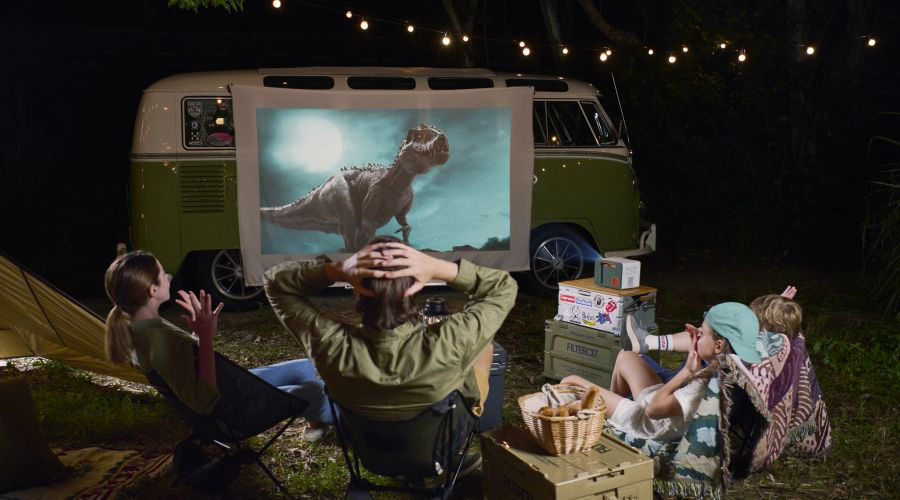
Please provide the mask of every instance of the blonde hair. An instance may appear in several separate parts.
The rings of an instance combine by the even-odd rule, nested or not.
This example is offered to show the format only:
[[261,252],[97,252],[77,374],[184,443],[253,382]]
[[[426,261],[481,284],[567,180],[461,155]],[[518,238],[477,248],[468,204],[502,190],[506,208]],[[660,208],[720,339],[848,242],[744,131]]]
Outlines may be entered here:
[[801,332],[802,318],[802,309],[796,301],[777,295],[771,294],[756,298],[750,305],[751,310],[755,313],[760,323],[760,328],[769,332],[785,334],[792,339]]
[[159,278],[160,268],[156,259],[152,254],[141,251],[135,251],[116,257],[105,273],[105,291],[114,305],[107,317],[105,336],[105,348],[107,357],[112,363],[123,364],[131,362],[134,352],[130,327],[133,315],[150,299],[150,286],[160,286]]

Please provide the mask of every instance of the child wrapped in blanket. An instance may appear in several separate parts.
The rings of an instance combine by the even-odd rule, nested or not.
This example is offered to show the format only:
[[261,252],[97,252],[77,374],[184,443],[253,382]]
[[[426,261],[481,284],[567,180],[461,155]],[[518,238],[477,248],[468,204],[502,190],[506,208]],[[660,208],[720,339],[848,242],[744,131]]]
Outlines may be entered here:
[[[735,354],[745,363],[757,363],[761,360],[755,345],[760,325],[754,312],[745,305],[733,302],[726,302],[715,306],[708,311],[700,328],[689,330],[690,344],[686,364],[669,380],[665,383],[638,354],[628,351],[620,351],[613,370],[610,390],[602,388],[578,376],[572,375],[564,378],[561,383],[578,385],[590,389],[597,388],[606,405],[606,415],[609,423],[616,428],[631,435],[659,441],[673,441],[683,436],[695,415],[709,379],[721,354]],[[710,365],[708,369],[703,369],[703,361]]]

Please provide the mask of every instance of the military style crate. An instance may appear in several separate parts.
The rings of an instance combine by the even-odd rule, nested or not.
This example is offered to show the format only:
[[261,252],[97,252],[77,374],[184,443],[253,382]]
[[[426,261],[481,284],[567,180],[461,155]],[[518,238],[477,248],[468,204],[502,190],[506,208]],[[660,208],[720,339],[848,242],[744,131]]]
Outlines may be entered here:
[[657,292],[655,288],[643,285],[635,288],[621,290],[602,287],[595,284],[592,277],[577,280],[559,282],[558,311],[556,319],[619,335],[623,332],[626,315],[633,315],[640,325],[653,335],[658,331],[655,315]]
[[581,376],[602,387],[609,387],[611,374],[617,356],[622,347],[622,343],[620,337],[581,326],[556,320],[546,320],[545,324],[544,377],[558,379],[573,374]]
[[580,499],[603,500],[652,500],[653,461],[634,448],[611,436],[604,434],[595,448],[561,456],[551,456],[538,445],[527,430],[519,428],[507,428],[481,435],[486,499],[502,499],[541,500],[548,499],[567,500]]

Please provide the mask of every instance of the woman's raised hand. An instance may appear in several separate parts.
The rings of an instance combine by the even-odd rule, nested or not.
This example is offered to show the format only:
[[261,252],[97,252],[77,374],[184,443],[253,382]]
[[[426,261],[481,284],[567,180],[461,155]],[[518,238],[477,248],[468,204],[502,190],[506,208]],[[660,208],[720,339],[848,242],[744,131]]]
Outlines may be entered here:
[[211,306],[212,297],[201,289],[199,298],[192,292],[179,291],[182,300],[176,299],[176,303],[186,310],[190,315],[182,315],[182,317],[193,331],[200,337],[207,337],[211,338],[215,333],[217,328],[217,318],[222,309],[224,304],[221,303],[213,310]]
[[[691,334],[691,345],[684,367],[690,375],[696,374],[702,367],[702,361],[699,355],[698,348],[699,337],[699,330],[695,327],[687,329]],[[693,325],[685,325],[691,327]]]
[[795,298],[797,292],[797,288],[793,286],[790,285],[786,287],[786,288],[781,294],[782,297],[789,299],[794,299],[794,296]]

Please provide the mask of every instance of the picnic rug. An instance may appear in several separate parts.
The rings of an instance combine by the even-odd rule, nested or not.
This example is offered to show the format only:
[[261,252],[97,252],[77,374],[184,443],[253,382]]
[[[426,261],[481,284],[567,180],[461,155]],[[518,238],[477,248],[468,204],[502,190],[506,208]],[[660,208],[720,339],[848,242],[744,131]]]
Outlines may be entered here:
[[132,450],[121,451],[91,447],[77,450],[53,450],[59,459],[70,471],[65,480],[53,484],[14,491],[0,495],[0,500],[67,499],[106,499],[115,498],[123,489],[142,479],[157,477],[164,472],[171,463],[172,455],[144,453]]

